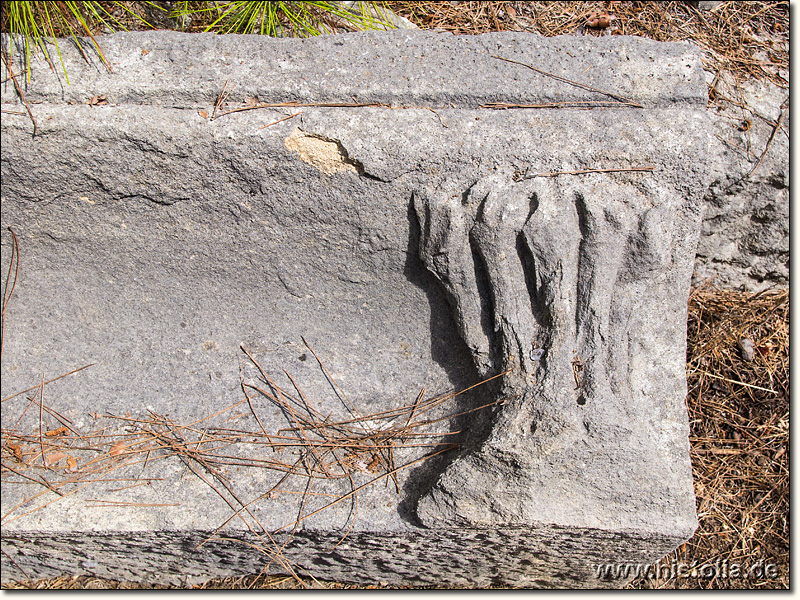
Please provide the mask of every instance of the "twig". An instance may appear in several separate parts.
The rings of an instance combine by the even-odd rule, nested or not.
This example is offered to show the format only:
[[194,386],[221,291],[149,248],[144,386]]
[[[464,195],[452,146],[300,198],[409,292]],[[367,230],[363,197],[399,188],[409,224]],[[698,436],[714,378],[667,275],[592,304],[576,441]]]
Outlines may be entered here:
[[[294,387],[297,391],[306,411],[310,413],[315,418],[321,421],[324,421],[319,412],[315,410],[292,376],[284,369],[283,371]],[[327,440],[328,437],[325,433],[325,422],[322,422],[323,428],[321,433]]]
[[431,402],[426,405],[420,410],[418,414],[423,414],[431,410],[442,403],[455,397],[463,394],[488,382],[506,375],[511,372],[511,368],[507,370],[477,383],[462,390],[436,398]]
[[351,108],[376,107],[391,108],[389,105],[380,103],[343,103],[329,102],[311,103],[289,102],[283,102],[281,103],[260,103],[256,105],[237,108],[213,116],[208,120],[213,120],[229,114],[251,110],[266,108],[306,107],[335,108]]
[[[271,563],[277,555],[275,553],[271,553],[263,547],[244,540],[226,537],[218,537],[219,540],[242,543],[251,547],[259,551],[268,556],[272,557]],[[292,578],[296,581],[300,583],[303,587],[308,588],[308,586],[297,574],[291,567],[290,563],[283,557],[283,561],[288,570],[292,573]]]
[[711,102],[716,99],[717,95],[716,85],[720,77],[721,72],[721,68],[719,68],[712,82],[709,86],[708,94],[709,100],[706,106],[710,106]]
[[655,170],[656,166],[647,166],[643,167],[613,168],[591,169],[543,173],[540,173],[529,176],[522,177],[521,179],[530,179],[538,177],[552,177],[562,175],[573,175],[593,173],[624,172],[651,172]]
[[26,578],[30,579],[30,577],[22,567],[4,550],[0,550],[22,573]]
[[24,104],[33,124],[33,135],[35,138],[37,131],[37,125],[25,96],[17,80],[5,55],[5,51],[0,52],[0,54],[7,68],[9,74],[14,84],[16,90]]
[[727,140],[718,134],[714,134],[716,138],[717,138],[727,145],[755,159],[759,158],[755,154],[744,147],[740,146],[729,140]]
[[282,118],[278,120],[258,128],[259,129],[263,129],[290,119],[303,113],[303,111],[300,111],[290,115]]
[[[451,444],[446,447],[415,460],[409,462],[401,466],[386,472],[363,484],[357,487],[350,492],[341,496],[336,500],[316,510],[301,517],[298,522],[306,519],[327,509],[352,496],[361,490],[376,482],[413,465],[448,451],[456,447],[456,444]],[[278,530],[279,531],[296,525],[296,523],[291,523]]]
[[317,361],[330,383],[341,400],[342,396],[347,403],[346,406],[352,415],[356,416],[360,419],[364,419],[361,414],[349,399],[345,393],[331,376],[313,349],[305,339],[301,335],[301,339]]
[[701,370],[696,370],[706,376],[725,381],[734,384],[740,385],[754,389],[762,391],[769,392],[774,394],[778,394],[778,392],[774,390],[746,383],[739,381],[733,380],[723,377]]
[[432,108],[428,107],[420,107],[426,109],[434,113],[437,117],[440,122],[441,125],[446,128],[450,128],[449,127],[442,116],[437,111]]
[[728,448],[713,448],[709,449],[697,448],[693,448],[692,451],[697,454],[704,455],[704,454],[721,455],[736,455],[745,454],[747,450]]
[[[45,490],[29,498],[25,499],[8,511],[2,516],[5,526],[12,522],[22,518],[44,508],[61,499],[76,493],[81,490],[98,481],[103,481],[99,478],[88,480],[80,486],[60,496],[11,519],[6,520],[10,515],[23,505],[46,493]],[[71,479],[57,484],[60,487],[72,483],[84,482],[79,479]],[[109,468],[104,474],[124,466],[124,463],[116,466]]]
[[473,409],[471,409],[457,413],[449,414],[445,417],[423,421],[419,421],[411,425],[411,427],[416,427],[433,424],[439,422],[472,413],[485,408],[503,403],[513,398],[517,397],[519,396],[515,395],[490,402],[477,407]]
[[[198,477],[216,492],[222,499],[234,512],[234,516],[238,516],[252,533],[265,544],[265,542],[261,535],[255,531],[249,522],[237,510],[224,494],[198,471],[185,457],[181,457],[185,465]],[[224,481],[220,481],[231,495],[253,519],[255,523],[259,525],[269,539],[273,546],[277,549],[278,545],[272,536],[247,507],[250,506],[241,502]],[[299,581],[299,578],[291,565],[279,551],[272,555],[279,557],[285,568]],[[266,550],[263,551],[268,554]]]
[[494,58],[529,68],[539,73],[578,87],[606,95],[628,105],[639,108],[644,108],[644,106],[626,97],[604,90],[592,87],[582,83],[578,82],[544,71],[526,63],[521,62],[495,55],[490,55]]
[[[291,424],[299,426],[300,421],[289,403],[283,399],[283,393],[272,381],[268,379],[268,382],[275,388],[278,393],[278,398],[282,405],[288,412],[291,417]],[[318,464],[322,464],[324,469],[324,465],[315,451],[314,446],[304,434],[305,429],[297,427],[303,439],[304,447],[308,449],[309,453],[315,458]],[[312,471],[306,460],[303,460],[310,475]]]
[[96,503],[90,506],[93,508],[108,507],[157,507],[180,506],[180,503],[139,503],[120,501],[93,499],[87,499],[85,503]]
[[[117,492],[126,490],[130,489],[144,485],[150,485],[150,482],[154,480],[161,481],[164,479],[162,477],[157,479],[148,479],[140,481],[131,485],[120,488],[115,488],[107,490],[110,492]],[[148,463],[145,461],[145,465]]]
[[259,426],[264,434],[268,435],[261,421],[252,404],[251,398],[248,393],[246,387],[244,380],[244,376],[240,366],[240,383],[243,391],[247,400],[249,407]]
[[744,178],[749,178],[759,167],[762,163],[777,133],[781,128],[788,109],[788,97],[781,106],[781,113],[779,118],[771,133],[764,150],[756,163]]
[[195,547],[195,550],[197,550],[209,541],[231,521],[241,514],[240,513],[263,498],[268,498],[293,474],[297,474],[300,461],[296,461],[294,465],[283,476],[274,486],[238,509],[233,509],[234,513],[202,542]]
[[[349,521],[349,525],[341,539],[337,542],[331,550],[331,552],[342,543],[349,534],[353,527],[358,514],[358,496],[355,483],[352,478],[352,474],[348,473],[348,479],[354,500],[351,510],[352,517]],[[335,449],[332,452],[341,469],[345,471],[345,467],[339,457]]]
[[44,405],[43,401],[44,379],[44,372],[42,376],[42,381],[39,390],[40,397],[39,406],[40,409],[39,414],[39,440],[41,448],[42,458],[42,463],[47,469],[48,465],[47,460],[45,456],[45,452],[43,440],[43,409]]
[[[423,388],[418,395],[414,403],[407,419],[405,425],[404,429],[408,429],[414,417],[420,402],[424,396],[426,390]],[[401,438],[404,440],[407,438]]]
[[214,120],[217,111],[222,105],[230,92],[226,94],[226,90],[230,81],[228,77],[221,93],[219,94],[215,103],[213,112],[210,120]]
[[[12,79],[10,78],[12,77],[8,77],[0,81],[0,84],[3,84]],[[26,114],[24,113],[17,113],[20,114]],[[14,74],[17,75],[22,74],[20,73],[18,74]]]
[[63,494],[55,488],[48,482],[43,478],[37,479],[29,476],[15,469],[9,465],[4,464],[2,469],[6,469],[25,479],[37,484],[43,485],[44,487],[60,496],[63,496]]
[[[44,385],[46,385],[60,379],[68,376],[89,367],[93,366],[96,363],[92,363],[69,372],[52,379],[44,382]],[[16,397],[38,388],[41,385],[37,385],[2,399],[0,402],[4,402],[8,400]],[[49,413],[51,411],[47,408],[44,410],[48,410]]]
[[[2,357],[4,345],[5,321],[5,314],[11,298],[15,289],[19,274],[19,248],[17,236],[10,226],[8,229],[12,236],[12,241],[11,256],[9,264],[9,269],[3,292],[2,314],[0,324],[0,357]],[[13,282],[11,280],[12,269],[14,273]],[[9,291],[9,282],[11,283],[11,287]]]
[[635,103],[612,102],[604,101],[565,101],[559,102],[529,104],[494,102],[483,104],[478,108],[491,109],[528,109],[551,108],[607,108],[628,106],[636,108],[642,107]]

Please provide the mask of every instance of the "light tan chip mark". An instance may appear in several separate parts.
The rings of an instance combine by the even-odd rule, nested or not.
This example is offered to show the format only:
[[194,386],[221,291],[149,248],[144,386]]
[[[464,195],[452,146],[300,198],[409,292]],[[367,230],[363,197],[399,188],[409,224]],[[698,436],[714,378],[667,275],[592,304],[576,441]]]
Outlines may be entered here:
[[335,173],[349,171],[358,172],[355,162],[347,156],[346,152],[339,142],[320,136],[304,132],[297,127],[285,140],[285,145],[288,150],[299,153],[300,159],[316,168],[323,173],[330,175]]

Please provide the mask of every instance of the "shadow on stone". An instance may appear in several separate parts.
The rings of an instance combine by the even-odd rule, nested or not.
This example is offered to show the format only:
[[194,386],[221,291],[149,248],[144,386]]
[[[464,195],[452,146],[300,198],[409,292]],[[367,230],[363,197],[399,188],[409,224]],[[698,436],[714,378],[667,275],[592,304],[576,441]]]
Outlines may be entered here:
[[[452,317],[452,311],[439,284],[423,265],[419,257],[420,227],[410,201],[408,211],[409,237],[404,274],[409,281],[424,291],[430,305],[431,356],[447,373],[453,393],[477,384],[480,380],[467,347],[459,335]],[[492,411],[491,406],[478,412],[454,417],[448,424],[448,432],[461,431],[452,441],[461,445],[461,449],[446,452],[425,461],[409,470],[408,477],[401,491],[402,498],[398,506],[398,512],[404,520],[418,527],[423,526],[416,515],[417,501],[432,488],[449,464],[465,453],[476,449],[491,431]],[[454,414],[465,412],[492,401],[499,392],[499,384],[493,381],[458,396],[449,405],[448,412]],[[445,390],[435,389],[428,393],[445,393]]]

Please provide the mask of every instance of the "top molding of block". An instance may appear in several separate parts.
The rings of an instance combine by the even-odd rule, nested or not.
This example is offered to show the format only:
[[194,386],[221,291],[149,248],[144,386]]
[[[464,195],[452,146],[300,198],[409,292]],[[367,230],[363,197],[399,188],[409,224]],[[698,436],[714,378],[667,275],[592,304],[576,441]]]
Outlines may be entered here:
[[[437,108],[479,108],[493,103],[527,105],[561,103],[565,106],[619,108],[619,98],[626,98],[647,108],[707,105],[707,91],[699,49],[687,43],[662,43],[630,36],[589,37],[565,36],[546,38],[532,33],[506,32],[464,36],[409,30],[362,32],[302,39],[278,39],[255,35],[188,34],[168,31],[118,33],[97,39],[113,70],[110,74],[101,62],[90,40],[82,44],[90,62],[85,61],[72,40],[60,40],[59,47],[70,82],[68,86],[56,53],[52,52],[55,71],[41,58],[31,64],[31,82],[25,86],[26,98],[34,102],[84,104],[96,95],[105,95],[109,104],[129,104],[184,108],[212,105],[229,79],[230,103],[256,98],[261,102],[356,103]],[[22,38],[16,38],[12,59],[17,72],[24,70]],[[2,103],[18,102],[12,82],[2,85]],[[7,50],[11,38],[5,33],[1,41]],[[495,55],[539,69],[498,59]]]

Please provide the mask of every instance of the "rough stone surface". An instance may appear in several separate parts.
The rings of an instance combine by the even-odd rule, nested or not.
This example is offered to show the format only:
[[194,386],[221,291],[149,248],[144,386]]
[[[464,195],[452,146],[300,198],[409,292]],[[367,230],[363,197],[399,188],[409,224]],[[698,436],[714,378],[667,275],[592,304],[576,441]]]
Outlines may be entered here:
[[[608,564],[638,564],[645,557],[660,556],[674,543],[672,538],[649,534],[610,532],[606,530],[551,526],[545,527],[470,529],[458,528],[396,532],[379,532],[354,533],[337,546],[342,535],[322,532],[300,532],[286,550],[287,557],[299,568],[315,574],[324,573],[327,580],[404,585],[481,588],[514,584],[521,587],[548,588],[616,588],[627,580],[607,573],[598,577],[598,568]],[[76,534],[50,535],[32,532],[8,545],[9,554],[27,569],[36,560],[42,561],[37,571],[42,577],[55,577],[66,573],[91,575],[125,581],[145,581],[176,586],[189,586],[206,581],[211,576],[227,577],[233,574],[251,574],[259,572],[264,566],[263,556],[244,544],[259,544],[259,539],[241,530],[230,535],[230,539],[216,540],[197,549],[211,531],[177,532],[163,529],[124,536],[101,533],[91,536]]]
[[[241,401],[240,370],[255,375],[238,348],[244,345],[270,374],[286,369],[323,412],[339,416],[340,404],[299,338],[306,337],[354,403],[370,413],[412,403],[422,386],[437,392],[464,388],[487,376],[508,371],[497,386],[488,384],[455,401],[457,411],[507,397],[502,406],[442,423],[442,433],[464,429],[462,449],[399,472],[398,491],[381,483],[363,489],[349,536],[333,553],[354,508],[347,501],[304,521],[286,556],[320,578],[412,584],[614,587],[624,581],[598,581],[593,564],[612,562],[652,562],[692,535],[696,524],[684,402],[686,306],[704,195],[711,176],[703,159],[716,151],[705,110],[706,90],[699,55],[690,45],[656,43],[634,38],[547,38],[508,33],[463,37],[409,31],[296,40],[155,33],[117,34],[103,40],[113,73],[62,47],[72,85],[37,63],[26,91],[40,129],[34,138],[28,116],[2,114],[2,269],[10,259],[10,226],[21,240],[21,277],[7,313],[2,374],[2,397],[92,361],[95,366],[46,387],[46,402],[81,428],[111,427],[110,415],[168,414],[175,424],[190,422]],[[30,574],[84,573],[176,583],[259,570],[265,560],[252,546],[218,540],[195,552],[197,541],[230,518],[230,507],[180,461],[159,460],[147,468],[158,481],[117,494],[109,483],[71,495],[27,515],[14,508],[32,488],[3,482],[3,551]],[[231,80],[228,110],[257,102],[376,103],[382,106],[259,108],[207,119],[227,79]],[[269,530],[297,519],[296,495],[259,503],[252,509]],[[263,470],[231,474],[241,498],[253,499],[280,476]],[[3,426],[37,431],[38,414],[15,423],[22,398],[4,403]],[[102,508],[86,500],[110,498],[145,504],[165,503],[176,506]],[[269,430],[285,425],[279,413],[258,399],[255,407]],[[490,55],[501,55],[595,88],[579,87]],[[646,167],[652,170],[538,177],[552,172]],[[561,107],[495,110],[487,103],[554,104]],[[2,84],[3,107],[20,109],[10,82]],[[247,536],[238,520],[222,530],[228,539]],[[21,576],[3,554],[3,580]],[[336,482],[320,482],[317,492],[342,493]],[[401,459],[416,460],[425,450],[408,447]],[[89,99],[102,93],[109,103],[92,107]]]
[[[710,279],[719,287],[741,289],[754,292],[774,286],[785,287],[789,285],[789,126],[788,89],[753,81],[737,86],[728,85],[724,80],[717,83],[717,92],[731,98],[739,98],[745,108],[731,106],[709,110],[714,126],[714,134],[722,146],[712,161],[713,182],[706,197],[701,238],[697,250],[694,284],[699,284]],[[784,116],[781,127],[766,148],[782,112]],[[755,168],[765,150],[762,162]],[[713,81],[714,74],[706,74]]]

